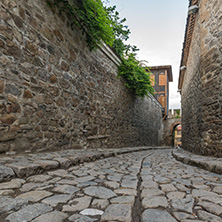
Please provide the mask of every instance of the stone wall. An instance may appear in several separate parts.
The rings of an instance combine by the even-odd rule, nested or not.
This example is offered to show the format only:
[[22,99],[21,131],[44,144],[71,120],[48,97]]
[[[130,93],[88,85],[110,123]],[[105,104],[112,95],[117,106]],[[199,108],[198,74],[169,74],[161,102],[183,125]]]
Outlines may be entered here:
[[71,29],[69,21],[62,15],[54,14],[44,0],[1,0],[0,5],[0,135],[0,152],[13,151],[17,152],[64,149],[69,148],[98,148],[155,145],[160,144],[162,133],[161,108],[157,101],[152,97],[144,99],[135,98],[124,85],[124,80],[117,78],[118,66],[118,59],[108,48],[90,52],[79,29]]
[[[193,29],[191,44],[187,61],[181,64],[183,66],[187,66],[184,75],[181,94],[182,96],[182,144],[183,148],[196,153],[200,153],[206,155],[212,155],[222,157],[222,76],[221,72],[222,60],[222,7],[220,0],[203,0],[199,1],[193,0],[191,3],[199,4],[199,9],[194,22],[189,19],[187,34]],[[184,54],[181,62],[185,61],[186,54]],[[188,44],[189,38],[185,44]]]

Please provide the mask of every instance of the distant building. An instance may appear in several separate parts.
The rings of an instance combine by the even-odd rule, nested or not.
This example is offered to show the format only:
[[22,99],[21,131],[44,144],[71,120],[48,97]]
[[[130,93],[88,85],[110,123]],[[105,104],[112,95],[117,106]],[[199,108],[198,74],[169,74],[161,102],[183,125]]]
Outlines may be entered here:
[[168,118],[181,118],[181,113],[182,115],[181,109],[172,109],[174,110],[169,109]]
[[174,133],[174,146],[177,147],[182,145],[181,139],[182,135],[182,128],[180,124],[175,130]]
[[169,65],[165,66],[157,66],[149,67],[150,72],[152,73],[151,77],[153,85],[155,92],[155,98],[159,101],[163,108],[163,116],[166,117],[168,116],[169,104],[169,82],[171,82],[173,81],[172,72],[172,67]]

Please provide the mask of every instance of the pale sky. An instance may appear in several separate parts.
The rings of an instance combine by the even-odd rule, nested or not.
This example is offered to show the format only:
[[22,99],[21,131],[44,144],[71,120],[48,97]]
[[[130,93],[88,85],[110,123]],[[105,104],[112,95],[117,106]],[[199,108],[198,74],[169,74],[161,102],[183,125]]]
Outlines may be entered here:
[[116,5],[121,17],[127,19],[125,24],[129,26],[131,33],[129,43],[137,46],[140,50],[138,53],[139,60],[144,60],[148,61],[148,66],[172,65],[173,77],[173,83],[170,83],[170,109],[180,108],[180,94],[177,92],[178,88],[178,80],[180,63],[185,32],[185,28],[188,8],[188,0],[109,0],[109,5]]

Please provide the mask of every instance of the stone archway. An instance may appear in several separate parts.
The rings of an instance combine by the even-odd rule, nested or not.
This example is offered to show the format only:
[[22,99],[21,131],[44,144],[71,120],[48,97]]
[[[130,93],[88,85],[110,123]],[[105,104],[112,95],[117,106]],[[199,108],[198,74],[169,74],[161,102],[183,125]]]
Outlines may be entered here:
[[175,122],[175,123],[171,125],[170,131],[171,133],[170,132],[171,138],[171,146],[174,146],[174,132],[177,126],[181,125],[181,121],[179,121]]
[[179,121],[177,121],[171,125],[170,130],[171,135],[172,135],[175,129],[178,125],[181,125],[181,120]]
[[181,118],[168,118],[168,119],[164,121],[164,144],[168,146],[173,146],[174,144],[174,139],[173,135],[175,128],[179,125],[181,125]]

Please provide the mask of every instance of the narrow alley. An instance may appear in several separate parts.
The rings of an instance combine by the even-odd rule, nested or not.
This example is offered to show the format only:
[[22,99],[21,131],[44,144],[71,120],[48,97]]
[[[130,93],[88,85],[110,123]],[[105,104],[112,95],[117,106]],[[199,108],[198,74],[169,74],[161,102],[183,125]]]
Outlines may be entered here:
[[13,179],[10,181],[0,183],[0,208],[1,222],[19,222],[23,221],[44,222],[65,222],[72,221],[79,222],[104,221],[135,222],[174,222],[178,221],[185,222],[218,222],[222,221],[222,175],[214,173],[195,167],[178,162],[172,155],[172,149],[152,149],[145,151],[128,153],[102,159],[91,162],[87,162],[64,169],[58,169],[46,172],[42,174],[29,176],[25,179]]
[[146,1],[105,0],[0,0],[0,222],[222,222],[222,50],[222,0]]

